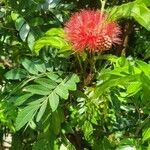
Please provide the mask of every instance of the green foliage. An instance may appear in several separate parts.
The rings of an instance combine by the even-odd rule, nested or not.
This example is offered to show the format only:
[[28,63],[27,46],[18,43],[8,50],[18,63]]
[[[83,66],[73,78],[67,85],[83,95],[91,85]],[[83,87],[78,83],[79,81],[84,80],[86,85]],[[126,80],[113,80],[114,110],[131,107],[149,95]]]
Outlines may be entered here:
[[132,17],[140,24],[148,30],[150,30],[150,17],[149,19],[150,11],[148,7],[146,7],[147,3],[149,7],[149,5],[147,1],[142,2],[144,1],[137,1],[139,0],[132,2],[125,4],[124,4],[120,6],[116,6],[109,10],[110,12],[110,16],[109,16],[111,20],[122,18],[124,17],[125,18],[132,18]]
[[41,49],[42,48],[47,45],[48,45],[55,48],[59,49],[59,53],[62,53],[67,51],[71,49],[71,46],[66,41],[64,38],[65,38],[64,36],[64,32],[62,28],[54,28],[49,30],[48,30],[45,35],[45,36],[40,39],[37,41],[36,42],[34,46],[34,49],[36,53],[40,53],[39,52]]
[[94,2],[89,0],[84,1],[66,0],[16,0],[5,0],[1,1],[0,16],[0,97],[0,140],[1,144],[0,148],[4,149],[5,135],[10,134],[12,138],[11,147],[12,150],[72,150],[78,149],[107,150],[123,150],[132,149],[145,150],[150,148],[150,104],[149,100],[150,96],[150,66],[149,62],[150,54],[150,39],[149,35],[150,25],[150,0],[120,1],[106,1],[105,10],[109,15],[108,21],[118,20],[122,30],[122,44],[119,46],[113,46],[108,52],[91,54],[87,52],[78,54],[74,53],[71,44],[66,39],[64,29],[64,24],[73,13],[81,8],[100,9],[102,2],[98,0]]
[[150,73],[149,71],[150,65],[138,60],[132,61],[126,61],[124,57],[117,59],[115,66],[113,67],[117,67],[115,69],[106,71],[106,74],[105,71],[101,73],[100,79],[104,80],[101,85],[97,87],[95,91],[96,98],[97,98],[103,94],[103,91],[107,90],[110,88],[118,86],[118,87],[122,87],[126,92],[127,96],[131,96],[134,95],[141,90],[143,91],[143,96],[144,101],[146,101],[145,97],[147,94],[147,92],[143,90],[148,88],[144,88],[149,81],[150,79]]
[[14,106],[10,103],[3,101],[1,101],[0,106],[0,123],[1,121],[0,127],[1,125],[1,130],[5,129],[2,127],[7,126],[13,133],[15,130],[14,123],[17,113]]
[[149,139],[150,137],[150,128],[148,128],[144,130],[143,135],[143,141],[145,141]]
[[[38,67],[30,60],[26,58],[22,62],[23,67],[25,68],[29,75],[28,76],[29,80],[28,85],[23,83],[22,90],[23,95],[20,92],[15,102],[16,107],[24,104],[26,106],[20,110],[16,119],[16,129],[18,130],[28,123],[29,125],[33,120],[36,114],[37,114],[36,122],[37,121],[38,123],[41,119],[45,111],[48,104],[49,102],[52,112],[55,112],[59,105],[60,98],[61,99],[68,99],[69,94],[69,90],[73,91],[76,90],[76,85],[79,81],[79,77],[75,74],[71,74],[67,76],[64,77],[66,78],[61,78],[61,73],[57,74],[51,71],[51,72],[44,70],[44,72],[40,72],[43,65],[41,66],[38,65]],[[18,72],[14,77],[14,69],[6,73],[7,80],[8,79],[14,80],[18,79],[21,79],[22,72]],[[30,101],[26,104],[24,103],[29,100]]]
[[27,75],[25,70],[24,69],[16,68],[18,69],[13,69],[9,71],[5,74],[6,79],[7,79],[10,80],[8,79],[12,80],[16,80],[21,79],[26,77],[26,75]]

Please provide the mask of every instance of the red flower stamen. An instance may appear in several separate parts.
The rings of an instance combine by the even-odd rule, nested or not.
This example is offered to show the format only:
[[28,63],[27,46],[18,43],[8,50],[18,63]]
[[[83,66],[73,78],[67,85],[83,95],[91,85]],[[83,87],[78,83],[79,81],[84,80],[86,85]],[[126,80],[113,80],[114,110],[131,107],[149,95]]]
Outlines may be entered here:
[[107,15],[99,11],[89,10],[83,10],[79,12],[76,12],[65,25],[65,31],[67,40],[72,44],[74,50],[77,51],[84,51],[85,49],[93,52],[97,52],[100,51],[100,52],[105,51],[109,49],[115,44],[120,44],[121,42],[120,36],[121,32],[119,25],[115,22],[107,22]]

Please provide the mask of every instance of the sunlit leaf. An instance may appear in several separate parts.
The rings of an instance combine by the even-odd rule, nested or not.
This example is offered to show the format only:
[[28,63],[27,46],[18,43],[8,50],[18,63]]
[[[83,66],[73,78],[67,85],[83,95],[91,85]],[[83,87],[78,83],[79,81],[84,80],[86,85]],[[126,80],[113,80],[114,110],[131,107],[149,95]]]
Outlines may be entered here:
[[37,54],[41,49],[42,48],[47,45],[48,46],[52,46],[50,47],[56,48],[61,50],[66,51],[70,50],[70,45],[68,45],[68,43],[63,39],[57,36],[50,36],[52,37],[46,36],[48,37],[42,37],[42,38],[35,42],[34,49]]
[[45,34],[49,36],[58,36],[64,38],[64,30],[61,28],[53,28],[49,30],[45,33]]
[[149,139],[150,139],[150,128],[146,128],[143,133],[143,141],[145,141]]

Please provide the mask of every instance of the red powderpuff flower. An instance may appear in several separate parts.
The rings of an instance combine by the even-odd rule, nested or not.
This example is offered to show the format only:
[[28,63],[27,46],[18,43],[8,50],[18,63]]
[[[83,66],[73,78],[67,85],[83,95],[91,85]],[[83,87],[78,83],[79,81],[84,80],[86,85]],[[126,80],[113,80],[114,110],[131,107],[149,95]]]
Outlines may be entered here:
[[107,19],[107,15],[97,10],[98,11],[90,10],[81,10],[83,11],[77,12],[75,13],[65,25],[65,31],[67,40],[72,44],[74,50],[76,51],[80,51],[80,52],[86,49],[90,51],[96,52],[101,51],[99,52],[105,51],[109,49],[115,44],[120,44],[121,42],[121,40],[119,36],[121,33],[121,31],[119,25],[115,22],[108,22]]

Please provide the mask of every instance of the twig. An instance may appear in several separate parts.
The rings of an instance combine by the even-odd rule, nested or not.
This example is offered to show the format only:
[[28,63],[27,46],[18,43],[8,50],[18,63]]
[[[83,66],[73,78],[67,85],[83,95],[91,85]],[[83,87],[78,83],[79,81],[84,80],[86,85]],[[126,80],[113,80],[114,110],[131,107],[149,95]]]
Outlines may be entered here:
[[82,65],[81,60],[78,54],[76,55],[77,57],[78,61],[82,74],[84,70],[83,69]]
[[101,10],[102,14],[101,12],[101,17],[102,17],[105,7],[105,5],[107,0],[100,0],[101,4]]
[[136,136],[138,136],[138,135],[141,130],[146,124],[150,119],[150,114],[144,121],[141,125],[141,126],[138,127],[135,133]]

